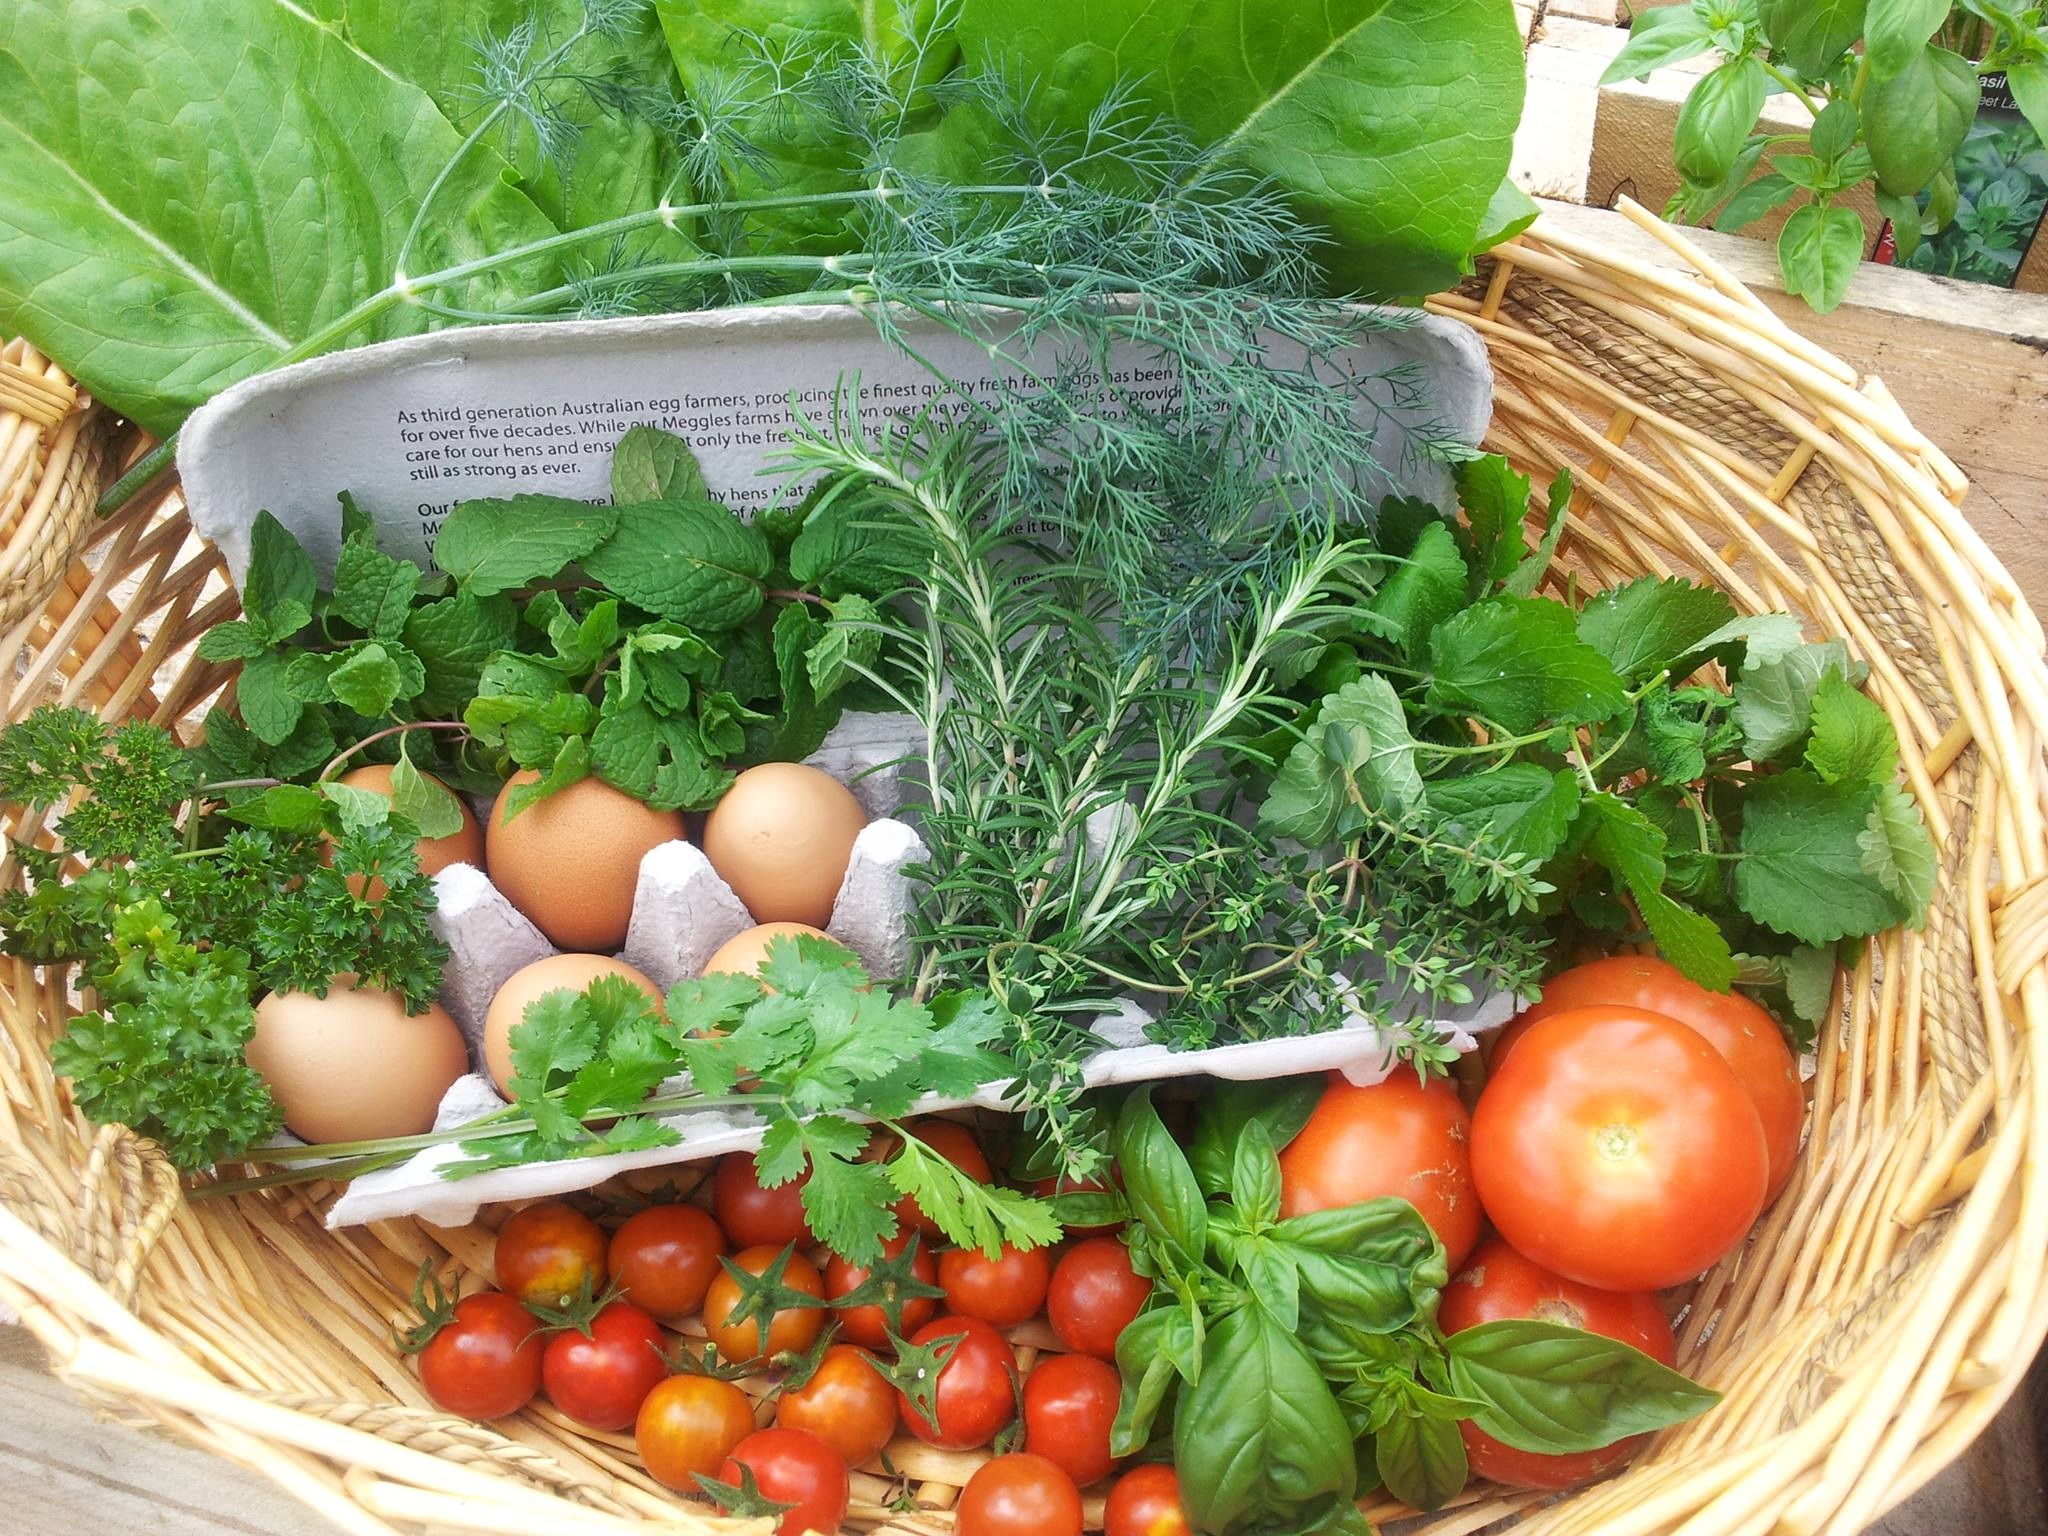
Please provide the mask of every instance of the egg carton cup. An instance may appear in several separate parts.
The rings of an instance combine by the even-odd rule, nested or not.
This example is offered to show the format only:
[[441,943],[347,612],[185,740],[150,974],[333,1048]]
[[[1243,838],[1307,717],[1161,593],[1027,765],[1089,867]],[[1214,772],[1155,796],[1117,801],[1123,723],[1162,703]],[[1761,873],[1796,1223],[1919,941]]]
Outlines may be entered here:
[[[923,749],[923,735],[908,715],[848,714],[809,762],[848,785],[872,819],[857,837],[826,931],[855,953],[872,976],[888,978],[906,974],[915,890],[909,870],[928,853],[913,824],[896,816],[904,797],[899,765]],[[534,1199],[581,1191],[627,1171],[690,1163],[758,1147],[766,1124],[744,1107],[684,1111],[662,1119],[679,1134],[677,1145],[635,1152],[523,1165],[451,1180],[446,1172],[466,1157],[455,1143],[426,1149],[400,1166],[358,1177],[328,1210],[330,1228],[411,1215],[446,1227],[466,1224],[483,1204]],[[456,863],[435,876],[439,903],[433,922],[451,950],[440,1000],[462,1028],[474,1069],[451,1086],[438,1108],[435,1130],[450,1131],[503,1107],[483,1064],[483,1027],[491,1000],[511,974],[559,951],[476,867]],[[1095,1087],[1205,1075],[1247,1082],[1335,1069],[1362,1086],[1382,1079],[1394,1068],[1393,1040],[1355,1010],[1351,1024],[1314,1035],[1180,1052],[1146,1038],[1152,1015],[1127,1000],[1090,1025],[1103,1044],[1081,1064],[1083,1082]],[[621,956],[664,990],[699,974],[716,949],[756,921],[695,844],[677,840],[652,849],[641,862],[629,932]],[[1428,1020],[1441,1039],[1463,1052],[1513,1012],[1513,999],[1493,994]],[[1007,1109],[1008,1080],[988,1084],[970,1098],[925,1097],[915,1110]],[[1091,817],[1084,836],[1089,857],[1102,858],[1120,829],[1114,808]]]

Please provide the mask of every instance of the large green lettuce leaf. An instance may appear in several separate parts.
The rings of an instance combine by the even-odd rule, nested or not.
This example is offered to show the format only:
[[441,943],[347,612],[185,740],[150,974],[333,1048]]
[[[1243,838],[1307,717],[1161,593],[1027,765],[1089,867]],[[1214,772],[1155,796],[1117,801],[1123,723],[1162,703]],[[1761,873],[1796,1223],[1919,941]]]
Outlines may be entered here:
[[966,0],[958,30],[965,55],[1048,87],[1048,104],[1077,121],[1120,76],[1145,81],[1154,105],[1291,190],[1305,215],[1328,228],[1337,241],[1329,262],[1338,282],[1376,296],[1423,294],[1454,282],[1487,221],[1489,204],[1503,180],[1523,101],[1524,65],[1511,0]]
[[[99,397],[159,433],[218,390],[267,366],[391,281],[398,249],[420,197],[461,141],[430,98],[286,0],[9,0],[0,7],[0,332],[19,332],[65,362]],[[414,271],[537,238],[554,226],[504,178],[504,162],[482,151],[467,157],[443,190]],[[364,341],[426,327],[425,313],[399,304],[349,340]]]

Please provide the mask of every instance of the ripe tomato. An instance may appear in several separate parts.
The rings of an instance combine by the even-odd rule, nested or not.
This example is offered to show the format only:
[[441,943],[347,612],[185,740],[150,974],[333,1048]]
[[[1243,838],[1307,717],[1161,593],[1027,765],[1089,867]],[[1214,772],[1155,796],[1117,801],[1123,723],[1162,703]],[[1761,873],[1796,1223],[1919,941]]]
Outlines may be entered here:
[[[928,1118],[912,1122],[905,1128],[915,1137],[979,1183],[988,1183],[992,1175],[990,1164],[971,1131],[959,1122],[938,1118]],[[928,1246],[944,1235],[937,1223],[923,1213],[914,1200],[905,1195],[893,1208],[901,1225],[921,1231]],[[892,1132],[878,1131],[871,1136],[861,1156],[865,1160],[887,1162],[894,1156],[900,1141]]]
[[[878,1350],[890,1347],[888,1316],[882,1304],[869,1304],[835,1309],[843,1336],[854,1343]],[[937,1266],[917,1231],[907,1227],[883,1243],[886,1258],[899,1259],[915,1238],[919,1247],[909,1260],[910,1274],[927,1285],[936,1284]],[[853,1264],[835,1253],[829,1257],[824,1276],[826,1298],[835,1302],[862,1286],[870,1278],[870,1267]],[[907,1336],[935,1316],[938,1301],[932,1296],[911,1295],[902,1297],[899,1334]]]
[[629,1303],[613,1302],[600,1309],[588,1324],[589,1334],[572,1329],[557,1333],[546,1345],[541,1372],[550,1401],[566,1415],[586,1427],[604,1431],[621,1430],[633,1423],[643,1402],[654,1386],[668,1375],[663,1331],[650,1315]]
[[1117,1338],[1142,1308],[1152,1291],[1150,1280],[1135,1273],[1123,1242],[1111,1236],[1086,1239],[1068,1250],[1053,1270],[1047,1293],[1046,1312],[1054,1332],[1069,1350],[1114,1360]]
[[847,1344],[832,1344],[826,1349],[814,1374],[800,1387],[782,1392],[776,1403],[776,1423],[781,1426],[808,1430],[828,1442],[849,1467],[858,1467],[872,1460],[892,1439],[898,1422],[897,1394],[879,1372],[872,1357],[863,1350]]
[[810,1174],[773,1188],[763,1188],[757,1179],[753,1153],[732,1153],[721,1159],[714,1176],[712,1195],[713,1212],[726,1237],[739,1248],[766,1246],[778,1249],[793,1242],[801,1249],[816,1245],[802,1206],[801,1192]]
[[1155,1463],[1137,1466],[1116,1481],[1106,1501],[1104,1536],[1191,1536],[1191,1528],[1181,1505],[1176,1473],[1170,1466]]
[[1044,1356],[1025,1379],[1022,1396],[1025,1425],[1025,1449],[1052,1461],[1077,1484],[1088,1485],[1108,1475],[1114,1468],[1110,1437],[1121,1394],[1121,1378],[1116,1367],[1091,1355],[1051,1354]]
[[1590,1007],[1553,1015],[1524,1034],[1481,1093],[1473,1123],[1472,1165],[1480,1198],[1503,1238],[1528,1258],[1573,1280],[1611,1290],[1655,1290],[1694,1277],[1739,1243],[1762,1208],[1769,1159],[1760,1122],[1742,1084],[1704,1038],[1669,1018],[1623,1007]]
[[1497,1068],[1517,1040],[1537,1021],[1573,1008],[1604,1004],[1638,1008],[1670,1017],[1700,1033],[1732,1069],[1753,1102],[1763,1126],[1770,1158],[1766,1205],[1782,1190],[1796,1164],[1805,1112],[1804,1095],[1795,1060],[1780,1028],[1767,1012],[1745,996],[1713,992],[1687,979],[1674,965],[1649,955],[1621,954],[1569,968],[1545,984],[1541,999],[1504,1028],[1494,1043],[1491,1060]]
[[923,1349],[956,1338],[939,1363],[932,1395],[933,1419],[927,1419],[909,1394],[898,1389],[899,1404],[906,1427],[919,1439],[941,1448],[961,1450],[984,1446],[1015,1416],[1017,1361],[1009,1342],[987,1324],[975,1319],[943,1317],[922,1327],[908,1342]]
[[499,1288],[520,1301],[551,1307],[564,1306],[586,1287],[591,1296],[602,1290],[608,1276],[606,1239],[602,1230],[588,1217],[560,1202],[542,1202],[516,1211],[498,1230],[493,1263]]
[[417,1354],[422,1386],[431,1400],[444,1411],[480,1421],[500,1418],[525,1406],[540,1388],[545,1339],[538,1321],[519,1301],[501,1292],[480,1292],[455,1302],[452,1318],[440,1328]]
[[[1497,1320],[1525,1318],[1583,1329],[1625,1342],[1669,1366],[1676,1366],[1673,1333],[1654,1294],[1605,1291],[1573,1281],[1541,1268],[1495,1237],[1479,1245],[1466,1268],[1453,1278],[1443,1294],[1438,1320],[1446,1335]],[[1627,1460],[1648,1436],[1629,1436],[1600,1450],[1568,1455],[1547,1455],[1512,1449],[1463,1420],[1460,1427],[1473,1473],[1514,1487],[1549,1490],[1563,1489],[1607,1473]]]
[[641,1403],[634,1429],[636,1447],[649,1475],[669,1488],[694,1495],[701,1492],[696,1475],[714,1476],[737,1445],[755,1430],[752,1403],[747,1394],[733,1383],[702,1375],[678,1374],[659,1382]]
[[1011,1453],[988,1460],[970,1477],[958,1501],[955,1529],[957,1536],[1080,1536],[1083,1520],[1081,1495],[1072,1478],[1047,1458],[1029,1453]]
[[938,1259],[938,1276],[949,1310],[958,1315],[978,1318],[1001,1330],[1014,1327],[1033,1317],[1044,1304],[1053,1268],[1048,1248],[1020,1249],[1005,1245],[998,1258],[991,1260],[978,1250],[966,1249],[944,1252]]
[[674,1321],[699,1310],[711,1281],[719,1272],[718,1258],[728,1250],[724,1234],[709,1214],[691,1204],[654,1205],[631,1216],[612,1236],[608,1254],[611,1277],[624,1297],[664,1321]]
[[[752,1315],[738,1321],[728,1321],[743,1299],[740,1283],[722,1268],[710,1283],[703,1305],[705,1329],[722,1358],[732,1363],[746,1363],[784,1352],[800,1353],[810,1347],[824,1327],[825,1313],[821,1307],[783,1306],[765,1318]],[[823,1299],[823,1281],[815,1266],[800,1253],[791,1252],[782,1273],[782,1283],[797,1292]],[[761,1276],[785,1251],[780,1247],[757,1246],[742,1250],[729,1261],[748,1275]]]
[[1482,1214],[1472,1181],[1469,1118],[1451,1083],[1440,1078],[1423,1085],[1411,1071],[1401,1070],[1378,1084],[1359,1088],[1334,1072],[1308,1122],[1280,1154],[1284,1218],[1392,1195],[1411,1202],[1445,1246],[1449,1268],[1456,1269],[1478,1239]]
[[847,1510],[850,1492],[847,1468],[829,1444],[807,1430],[778,1427],[757,1431],[738,1444],[723,1464],[717,1480],[739,1486],[742,1466],[752,1472],[761,1495],[772,1501],[793,1506],[783,1514],[776,1528],[778,1536],[798,1536],[807,1531],[836,1536]]

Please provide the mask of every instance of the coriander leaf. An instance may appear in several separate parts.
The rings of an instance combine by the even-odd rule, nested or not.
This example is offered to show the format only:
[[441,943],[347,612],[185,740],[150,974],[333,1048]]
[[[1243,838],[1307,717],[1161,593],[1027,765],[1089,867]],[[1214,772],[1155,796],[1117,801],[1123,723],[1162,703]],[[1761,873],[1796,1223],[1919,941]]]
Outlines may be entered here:
[[268,510],[259,511],[252,527],[249,563],[241,594],[243,613],[275,644],[285,642],[310,622],[318,585],[312,562],[295,537]]
[[1048,1203],[1012,1189],[977,1182],[944,1157],[912,1137],[904,1137],[891,1161],[884,1165],[890,1181],[899,1194],[911,1198],[954,1245],[977,1249],[993,1260],[1004,1244],[1026,1249],[1046,1246],[1058,1240],[1062,1230]]
[[1399,698],[1383,675],[1367,674],[1325,698],[1276,773],[1270,793],[1261,808],[1261,822],[1274,833],[1315,847],[1328,843],[1343,823],[1347,809],[1396,818],[1422,799],[1423,788],[1415,759],[1416,751]]
[[1549,599],[1498,597],[1466,609],[1440,624],[1430,638],[1431,676],[1428,687],[1428,704],[1447,713],[1468,712],[1523,733],[1542,722],[1589,723],[1607,718],[1624,707],[1628,699],[1623,684],[1604,655],[1578,639],[1569,607]]
[[[796,1155],[809,1170],[801,1196],[807,1222],[819,1241],[854,1264],[869,1264],[882,1257],[884,1241],[898,1232],[895,1186],[881,1163],[858,1160],[871,1136],[867,1128],[827,1114],[805,1122],[781,1119],[770,1124],[771,1135],[786,1125],[795,1127]],[[776,1152],[765,1139],[757,1164],[761,1181],[771,1187],[770,1174],[785,1171],[793,1159],[789,1152]]]
[[594,1024],[598,1046],[591,1059],[580,1067],[561,1098],[565,1110],[579,1121],[601,1110],[630,1111],[680,1068],[680,1054],[649,997],[637,984],[619,975],[597,977],[586,988],[578,1008]]
[[1467,604],[1468,571],[1451,529],[1445,523],[1432,521],[1422,527],[1405,559],[1373,594],[1366,608],[1379,622],[1388,636],[1409,653],[1420,653],[1436,625]]
[[559,1079],[571,1077],[594,1058],[598,1045],[598,1027],[580,992],[566,987],[549,990],[530,1001],[508,1035],[512,1070],[508,1084],[514,1096],[522,1101],[540,1098]]
[[292,692],[287,683],[288,664],[279,652],[266,651],[245,661],[236,684],[236,700],[243,722],[258,739],[273,746],[283,743],[298,726],[304,705]]
[[1781,760],[1807,736],[1815,697],[1822,677],[1832,670],[1860,683],[1861,672],[1853,668],[1845,646],[1838,639],[1800,644],[1766,661],[1745,663],[1733,686],[1733,719],[1743,732],[1745,749],[1757,763]]
[[1521,560],[1503,583],[1503,590],[1512,596],[1527,597],[1533,595],[1549,568],[1566,527],[1572,487],[1571,471],[1561,469],[1548,488],[1545,530],[1534,550]]
[[1887,892],[1900,904],[1905,922],[1916,929],[1922,926],[1935,894],[1938,871],[1937,855],[1917,803],[1894,783],[1879,784],[1864,826],[1857,839],[1863,872],[1874,875]]
[[1548,769],[1532,763],[1510,763],[1481,773],[1429,782],[1426,802],[1431,814],[1456,833],[1484,838],[1491,849],[1540,861],[1548,859],[1562,844],[1580,803],[1580,783],[1570,771]]
[[1666,895],[1665,834],[1638,809],[1611,793],[1586,796],[1581,814],[1590,818],[1589,855],[1623,881],[1666,958],[1695,982],[1714,991],[1728,991],[1737,970],[1726,938],[1711,919]]
[[1504,456],[1487,454],[1454,466],[1453,472],[1460,503],[1466,514],[1463,541],[1464,553],[1471,568],[1472,596],[1481,596],[1496,583],[1510,577],[1524,556],[1522,528],[1530,507],[1531,479],[1513,470]]
[[1877,790],[1826,784],[1804,769],[1784,772],[1754,785],[1745,799],[1735,886],[1739,906],[1759,922],[1817,947],[1843,937],[1876,933],[1912,915],[1865,863],[1864,835],[1871,818],[1879,815]]
[[434,560],[469,594],[481,598],[516,589],[555,575],[596,548],[617,528],[620,514],[616,508],[547,495],[523,494],[504,499],[482,499],[457,504],[444,520],[433,547]]
[[635,605],[706,632],[720,632],[742,625],[761,606],[772,555],[764,537],[716,502],[680,500],[619,508],[616,531],[582,561],[588,575]]
[[464,821],[462,806],[452,791],[439,780],[423,773],[413,765],[409,757],[402,754],[392,771],[392,810],[415,827],[421,837],[431,839],[451,836],[460,831]]
[[1648,576],[1595,593],[1578,616],[1578,637],[1605,656],[1625,682],[1640,683],[1668,669],[1735,617],[1734,606],[1722,591],[1677,579]]
[[611,485],[614,504],[623,505],[655,501],[706,497],[708,493],[702,470],[689,444],[679,437],[644,424],[635,424],[621,437],[614,450],[611,468]]
[[356,533],[345,539],[336,564],[332,594],[334,611],[371,636],[394,641],[403,630],[421,578],[421,570],[410,561],[400,561],[380,551],[368,533]]
[[1898,769],[1898,749],[1894,728],[1881,706],[1850,684],[1842,672],[1831,670],[1823,675],[1813,694],[1810,737],[1806,749],[1806,761],[1825,782],[1855,785],[1890,784]]

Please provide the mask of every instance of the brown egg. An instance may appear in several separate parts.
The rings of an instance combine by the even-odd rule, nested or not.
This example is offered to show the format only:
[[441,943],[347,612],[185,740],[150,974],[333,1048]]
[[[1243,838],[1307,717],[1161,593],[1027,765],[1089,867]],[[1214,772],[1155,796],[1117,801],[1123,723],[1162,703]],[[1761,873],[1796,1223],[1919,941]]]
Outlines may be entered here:
[[[482,868],[484,861],[484,841],[482,831],[468,807],[455,795],[463,823],[456,832],[440,838],[422,838],[416,843],[421,873],[430,878],[448,865],[459,862]],[[370,764],[353,770],[340,777],[340,784],[392,796],[392,765]],[[384,894],[381,881],[371,881],[370,900],[380,900]],[[442,783],[432,775],[422,773],[423,777],[436,784]],[[350,884],[353,890],[362,877],[351,877]]]
[[821,927],[827,924],[857,836],[868,820],[857,799],[844,785],[819,769],[793,763],[765,763],[742,772],[705,818],[702,846],[706,856],[759,923],[792,922]]
[[512,1072],[510,1032],[522,1019],[529,1003],[556,989],[585,990],[598,976],[619,976],[642,988],[660,1011],[663,1000],[659,988],[646,975],[626,962],[605,955],[569,953],[550,956],[515,971],[500,987],[487,1010],[483,1046],[486,1065],[500,1092],[510,1097],[509,1083]]
[[255,1008],[255,1029],[244,1051],[249,1064],[266,1080],[290,1132],[311,1143],[340,1142],[419,1134],[431,1129],[442,1095],[469,1068],[466,1046],[452,1017],[436,1003],[419,1015],[408,1015],[397,993],[355,987],[353,977],[341,976],[325,998],[294,992],[269,993]]
[[704,966],[704,974],[723,972],[755,977],[766,956],[767,947],[771,940],[784,935],[809,935],[835,943],[821,929],[797,922],[773,922],[742,930],[716,950]]
[[659,812],[592,776],[528,806],[508,823],[504,814],[512,787],[534,781],[539,775],[530,770],[512,776],[495,801],[487,832],[487,870],[496,887],[554,943],[572,951],[614,951],[625,941],[642,857],[654,847],[686,837],[681,812]]

